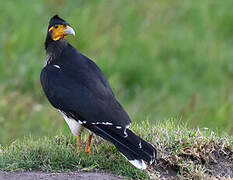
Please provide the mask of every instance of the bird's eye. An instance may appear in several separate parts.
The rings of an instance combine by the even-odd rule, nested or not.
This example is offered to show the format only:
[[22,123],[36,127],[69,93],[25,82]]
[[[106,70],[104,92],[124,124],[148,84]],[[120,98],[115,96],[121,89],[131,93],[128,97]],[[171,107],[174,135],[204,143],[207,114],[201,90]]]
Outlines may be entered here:
[[58,25],[55,25],[54,28],[57,29],[58,27]]

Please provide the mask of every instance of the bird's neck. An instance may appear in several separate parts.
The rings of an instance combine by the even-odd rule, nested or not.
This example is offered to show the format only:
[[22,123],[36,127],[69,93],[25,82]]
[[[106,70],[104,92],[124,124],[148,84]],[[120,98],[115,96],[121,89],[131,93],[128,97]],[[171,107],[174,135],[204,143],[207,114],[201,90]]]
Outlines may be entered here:
[[68,43],[65,39],[61,39],[57,41],[54,41],[50,39],[46,39],[45,45],[46,53],[46,57],[44,65],[45,66],[49,64],[54,60],[58,58],[61,54],[63,50],[68,44]]

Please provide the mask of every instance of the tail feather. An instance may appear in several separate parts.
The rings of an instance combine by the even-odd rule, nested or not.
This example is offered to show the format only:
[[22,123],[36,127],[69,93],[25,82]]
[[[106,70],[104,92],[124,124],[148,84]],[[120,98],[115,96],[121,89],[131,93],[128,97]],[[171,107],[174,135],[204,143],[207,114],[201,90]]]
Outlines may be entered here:
[[138,136],[132,131],[126,128],[126,129],[121,128],[121,129],[115,127],[117,126],[109,125],[101,125],[103,124],[94,125],[86,124],[85,126],[96,134],[109,141],[113,143],[116,147],[131,164],[140,169],[145,169],[147,165],[143,162],[145,161],[151,164],[155,160],[157,152],[155,148],[150,144],[145,141]]

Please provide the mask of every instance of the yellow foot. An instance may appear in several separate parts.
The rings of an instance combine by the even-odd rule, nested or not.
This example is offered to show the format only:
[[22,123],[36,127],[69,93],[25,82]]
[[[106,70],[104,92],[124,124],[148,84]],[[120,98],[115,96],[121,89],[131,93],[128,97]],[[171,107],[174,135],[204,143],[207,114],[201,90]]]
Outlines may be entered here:
[[89,153],[87,154],[92,155],[92,152],[89,150],[85,150],[85,153]]
[[90,134],[89,134],[87,143],[85,148],[85,152],[88,153],[90,154],[88,155],[92,155],[91,148],[91,144],[92,136],[94,135]]
[[82,147],[81,139],[81,135],[78,135],[77,138],[77,146],[79,153],[81,151]]

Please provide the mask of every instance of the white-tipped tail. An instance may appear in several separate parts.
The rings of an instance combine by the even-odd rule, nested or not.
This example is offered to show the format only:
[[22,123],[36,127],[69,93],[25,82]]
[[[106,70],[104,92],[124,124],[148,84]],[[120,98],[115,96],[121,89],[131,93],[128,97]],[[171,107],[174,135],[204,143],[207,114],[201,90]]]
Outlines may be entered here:
[[146,164],[145,163],[142,159],[138,160],[129,160],[130,163],[136,167],[143,170],[147,168]]

